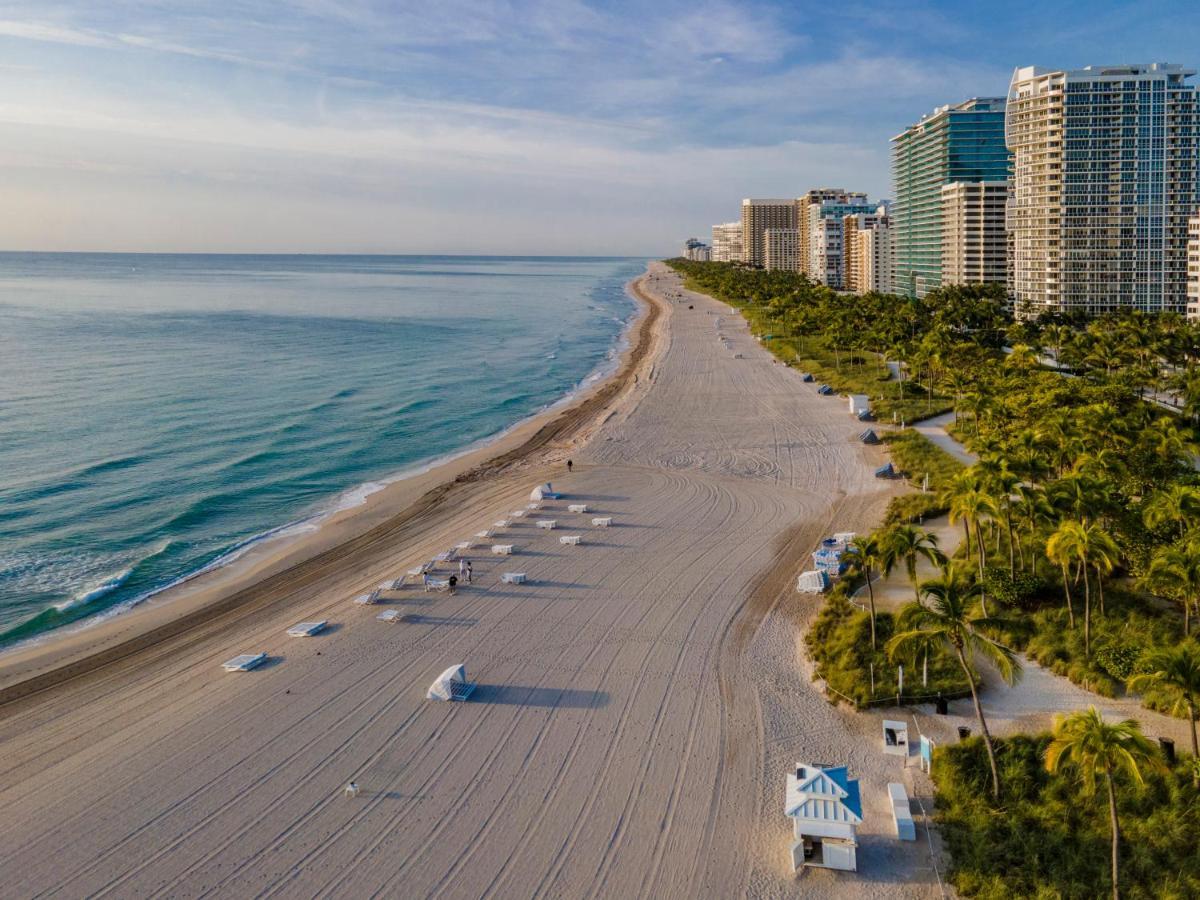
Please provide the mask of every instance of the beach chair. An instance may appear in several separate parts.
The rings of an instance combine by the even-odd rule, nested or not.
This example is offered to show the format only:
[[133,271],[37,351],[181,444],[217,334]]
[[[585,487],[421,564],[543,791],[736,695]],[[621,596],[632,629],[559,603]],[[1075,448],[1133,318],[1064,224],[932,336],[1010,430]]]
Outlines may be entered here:
[[581,535],[564,535],[559,538],[560,544],[574,546],[581,544]]
[[255,654],[241,654],[223,663],[222,668],[228,672],[243,672],[252,670],[262,664],[267,658],[267,653],[259,653]]
[[521,584],[526,582],[527,578],[526,573],[520,572],[506,572],[502,574],[501,582],[509,584]]
[[609,516],[605,517],[596,517],[592,518],[591,523],[594,527],[610,527],[613,521],[612,517]]
[[506,519],[502,519],[493,523],[493,530],[501,530],[506,529],[510,526],[510,522]]
[[398,621],[402,618],[401,610],[391,609],[383,612],[376,616],[377,620],[389,623],[394,623]]
[[533,510],[535,511],[541,509],[542,503],[535,501],[527,504],[526,507],[529,510]]
[[517,519],[524,518],[527,513],[527,509],[520,509],[514,510],[509,512],[509,517],[513,519]]
[[310,637],[315,635],[324,629],[328,623],[327,620],[318,620],[320,621],[303,622],[293,626],[286,631],[287,635],[293,637]]
[[456,554],[466,550],[470,549],[472,545],[472,541],[468,540],[464,540],[466,541],[461,541],[456,544],[455,547]]
[[379,589],[377,589],[369,593],[360,595],[355,598],[354,602],[359,605],[372,605],[378,602],[381,593]]
[[433,561],[421,563],[420,565],[408,570],[406,574],[409,577],[421,577],[433,568]]
[[493,555],[503,555],[505,556],[512,555],[514,549],[512,544],[496,544],[491,546],[491,551]]
[[557,524],[556,520],[550,519],[545,519],[536,521],[536,527],[547,530],[551,530],[555,529]]
[[426,698],[434,700],[463,702],[469,698],[475,689],[475,684],[467,680],[464,665],[458,664],[447,669],[436,679],[427,691]]
[[453,560],[453,551],[445,551],[434,555],[434,562],[439,563],[447,562]]
[[477,533],[475,537],[480,540],[485,540],[491,538],[493,535],[493,529],[489,528],[481,531]]
[[588,512],[587,504],[572,504],[568,506],[568,512],[580,514]]
[[896,477],[896,471],[890,461],[887,464],[875,470],[875,478],[892,478]]

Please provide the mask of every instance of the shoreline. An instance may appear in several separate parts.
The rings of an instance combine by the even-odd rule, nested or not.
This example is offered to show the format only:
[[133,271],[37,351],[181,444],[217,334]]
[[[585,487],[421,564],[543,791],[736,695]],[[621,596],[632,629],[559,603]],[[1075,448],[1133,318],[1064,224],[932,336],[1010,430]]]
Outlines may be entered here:
[[252,594],[295,582],[338,563],[338,555],[361,552],[403,529],[413,529],[459,492],[513,470],[551,462],[556,450],[565,450],[582,441],[605,419],[610,407],[633,382],[633,376],[649,354],[656,323],[663,317],[661,302],[639,288],[649,269],[625,283],[626,292],[637,307],[616,339],[616,363],[606,375],[602,364],[588,374],[571,392],[477,445],[466,447],[446,459],[420,464],[409,475],[398,475],[354,505],[283,525],[266,535],[297,528],[319,515],[314,529],[290,535],[251,538],[239,556],[223,565],[209,565],[125,608],[99,613],[91,623],[34,636],[0,651],[0,718],[17,701],[118,664],[130,664],[137,655],[168,642],[196,641],[224,622],[277,606],[282,600],[257,600]]
[[[624,292],[633,305],[603,359],[566,391],[540,408],[495,432],[459,448],[339,490],[312,507],[309,513],[265,530],[232,544],[213,559],[161,585],[66,624],[30,634],[0,647],[0,689],[3,683],[4,666],[13,654],[83,633],[153,602],[167,603],[194,581],[224,570],[249,563],[247,558],[257,554],[256,558],[286,553],[289,547],[303,541],[340,516],[359,511],[377,495],[397,485],[446,469],[464,457],[486,453],[502,444],[509,436],[570,408],[618,373],[631,348],[630,337],[645,312],[645,303],[634,294],[633,285],[640,275],[625,283]],[[78,596],[55,606],[60,611],[89,602]],[[98,596],[111,590],[107,585],[99,585],[88,592]],[[15,624],[7,631],[15,631],[39,617],[40,612],[28,620]],[[0,690],[0,706],[5,701]]]

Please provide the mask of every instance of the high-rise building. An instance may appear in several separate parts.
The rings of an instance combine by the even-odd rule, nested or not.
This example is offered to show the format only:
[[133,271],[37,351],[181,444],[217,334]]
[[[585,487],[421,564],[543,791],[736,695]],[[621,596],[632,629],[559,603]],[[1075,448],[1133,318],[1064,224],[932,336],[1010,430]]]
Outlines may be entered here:
[[892,139],[892,162],[895,196],[891,211],[892,225],[896,232],[895,292],[919,298],[942,283],[943,226],[942,185],[958,182],[991,182],[1007,180],[1011,160],[1004,141],[1004,98],[975,98],[956,105],[940,107]]
[[742,262],[742,222],[735,222],[712,225],[711,259],[715,262]]
[[770,228],[765,231],[765,248],[764,265],[767,270],[799,271],[798,256],[798,231],[794,228]]
[[687,239],[684,244],[683,251],[684,258],[694,261],[710,261],[710,247],[696,238],[692,237]]
[[954,182],[941,187],[943,217],[942,236],[942,270],[941,281],[942,285],[990,283],[1006,284],[1008,276],[1008,244],[1005,223],[1008,186],[1006,181],[994,182]]
[[1189,219],[1188,226],[1187,261],[1187,308],[1186,313],[1189,320],[1200,319],[1200,210],[1196,215]]
[[886,208],[881,206],[875,214],[851,214],[843,218],[843,289],[857,293],[878,292],[891,292],[894,272],[894,235]]
[[1187,82],[1196,73],[1177,65],[1159,63],[1064,70],[1017,68],[1010,84],[1006,120],[1007,145],[1014,155],[1007,223],[1011,236],[1011,293],[1019,313],[1080,309],[1097,314],[1123,307],[1183,311],[1186,305],[1188,219],[1200,203],[1200,117],[1196,88]]
[[807,204],[807,229],[808,237],[806,273],[810,279],[835,289],[843,289],[843,219],[847,216],[858,214],[870,214],[876,212],[878,205],[869,203],[865,194],[841,192],[837,197]]
[[812,228],[813,219],[810,215],[810,209],[821,206],[823,203],[839,201],[844,203],[851,194],[843,189],[824,188],[810,190],[795,200],[798,237],[798,244],[801,249],[799,264],[800,270],[811,278],[815,277],[811,264]]
[[752,266],[763,267],[765,263],[765,233],[767,229],[796,229],[796,205],[793,199],[747,199],[742,200],[742,261]]

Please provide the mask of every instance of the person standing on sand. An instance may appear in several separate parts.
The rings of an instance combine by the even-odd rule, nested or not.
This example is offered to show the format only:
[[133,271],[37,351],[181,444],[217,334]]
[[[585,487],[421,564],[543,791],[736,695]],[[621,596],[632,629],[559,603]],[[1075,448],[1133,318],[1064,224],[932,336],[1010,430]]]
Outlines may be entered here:
[[570,458],[567,461],[567,467],[569,474],[572,470],[573,466],[573,462]]
[[466,573],[468,564],[466,558],[460,558],[459,563],[459,572],[460,576]]
[[472,584],[472,566],[469,560],[468,562],[467,560],[465,570],[465,580],[467,584]]
[[448,579],[448,590],[450,595],[454,595],[456,592],[456,588],[458,579],[457,576],[452,574]]

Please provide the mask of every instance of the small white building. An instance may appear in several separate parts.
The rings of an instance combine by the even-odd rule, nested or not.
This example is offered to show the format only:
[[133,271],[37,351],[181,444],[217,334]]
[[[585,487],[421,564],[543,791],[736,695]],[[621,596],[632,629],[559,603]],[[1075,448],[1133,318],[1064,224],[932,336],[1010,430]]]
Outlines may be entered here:
[[798,763],[794,772],[788,774],[785,801],[785,815],[793,820],[794,841],[791,848],[793,869],[798,872],[804,865],[848,871],[856,871],[857,826],[862,823],[862,808],[858,780],[849,778],[847,766],[831,767]]
[[849,397],[849,412],[853,415],[857,416],[863,413],[869,413],[870,409],[869,396],[865,394],[851,394]]

